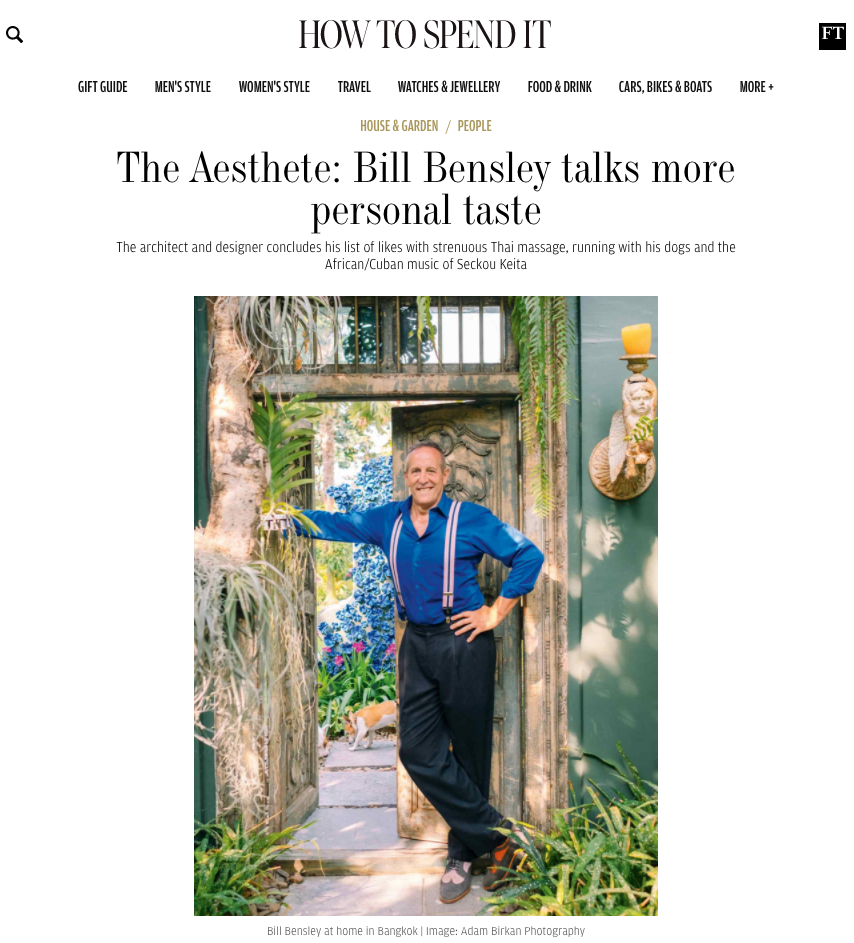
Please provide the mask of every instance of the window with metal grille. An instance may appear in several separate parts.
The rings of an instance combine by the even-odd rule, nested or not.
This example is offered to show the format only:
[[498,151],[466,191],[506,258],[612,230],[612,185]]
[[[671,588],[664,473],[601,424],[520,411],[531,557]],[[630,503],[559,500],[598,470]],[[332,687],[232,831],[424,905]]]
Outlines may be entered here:
[[344,296],[339,299],[337,339],[329,329],[330,317],[323,332],[301,340],[297,348],[302,351],[299,362],[316,373],[485,373],[516,372],[518,361],[509,324],[507,300],[498,296],[431,296],[432,337],[427,324],[417,331],[417,296]]

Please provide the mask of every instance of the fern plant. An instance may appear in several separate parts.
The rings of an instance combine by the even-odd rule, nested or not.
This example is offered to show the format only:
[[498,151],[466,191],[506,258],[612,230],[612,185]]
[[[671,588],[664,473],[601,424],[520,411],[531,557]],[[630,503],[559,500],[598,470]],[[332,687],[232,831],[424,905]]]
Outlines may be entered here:
[[565,421],[564,411],[568,400],[577,398],[568,386],[566,373],[568,350],[577,343],[574,326],[567,315],[566,298],[557,296],[519,296],[511,300],[511,327],[519,352],[519,377],[522,435],[526,448],[537,452],[532,489],[535,513],[545,517],[555,506],[552,483],[549,476],[548,427]]
[[624,441],[633,441],[639,443],[654,436],[655,423],[658,421],[658,417],[643,416],[638,419],[633,433],[624,437]]

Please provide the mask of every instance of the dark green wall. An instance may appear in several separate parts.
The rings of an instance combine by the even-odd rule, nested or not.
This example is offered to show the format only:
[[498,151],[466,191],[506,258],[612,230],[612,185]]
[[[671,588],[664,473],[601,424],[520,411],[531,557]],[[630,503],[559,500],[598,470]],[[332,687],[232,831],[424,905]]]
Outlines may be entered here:
[[[206,297],[196,296],[194,300],[194,517],[194,526],[206,524],[209,510],[208,487],[207,436],[207,391],[208,339]],[[216,815],[215,796],[214,756],[212,749],[194,738],[194,820],[204,822],[210,821]],[[213,725],[213,714],[203,715],[203,722]]]
[[[571,299],[570,317],[575,323],[580,341],[569,366],[570,378],[580,398],[567,408],[569,467],[568,501],[570,606],[569,617],[570,677],[569,681],[570,771],[577,791],[589,776],[602,786],[610,783],[608,769],[588,754],[619,761],[615,743],[619,740],[644,779],[657,780],[657,477],[644,495],[630,501],[612,501],[593,488],[586,466],[594,446],[608,435],[612,413],[621,407],[621,385],[629,373],[619,358],[623,353],[620,329],[629,324],[648,322],[652,325],[652,353],[657,353],[657,297],[584,297]],[[645,374],[658,383],[655,360]],[[584,761],[576,759],[583,750]]]

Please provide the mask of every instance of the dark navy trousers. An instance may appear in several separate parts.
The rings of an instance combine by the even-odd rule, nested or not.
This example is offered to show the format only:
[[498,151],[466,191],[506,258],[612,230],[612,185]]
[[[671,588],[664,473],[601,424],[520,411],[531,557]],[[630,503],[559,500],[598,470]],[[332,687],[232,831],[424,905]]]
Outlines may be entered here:
[[495,640],[491,631],[480,634],[469,644],[469,632],[456,636],[448,624],[422,625],[408,621],[398,655],[399,717],[399,758],[414,782],[450,827],[448,856],[470,862],[494,849],[505,837],[489,829],[500,824],[503,816],[488,803],[491,763],[494,702]]

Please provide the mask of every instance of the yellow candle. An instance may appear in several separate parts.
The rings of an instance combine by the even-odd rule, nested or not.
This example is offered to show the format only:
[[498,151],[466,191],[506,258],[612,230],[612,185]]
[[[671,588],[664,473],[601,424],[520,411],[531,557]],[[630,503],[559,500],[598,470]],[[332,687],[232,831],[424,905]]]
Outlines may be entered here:
[[649,323],[627,326],[622,329],[622,339],[626,354],[631,356],[638,355],[644,355],[649,353],[651,344],[651,326]]

